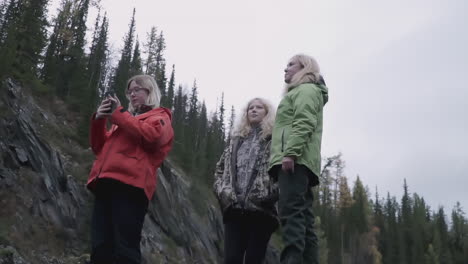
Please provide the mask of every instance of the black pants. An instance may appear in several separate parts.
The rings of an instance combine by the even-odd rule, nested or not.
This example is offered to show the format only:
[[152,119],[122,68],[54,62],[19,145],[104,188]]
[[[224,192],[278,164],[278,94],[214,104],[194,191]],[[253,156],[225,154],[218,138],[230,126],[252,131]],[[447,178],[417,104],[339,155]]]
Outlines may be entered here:
[[294,168],[294,172],[286,172],[279,170],[278,174],[280,194],[279,199],[279,212],[282,228],[282,236],[284,245],[284,249],[281,253],[281,264],[314,264],[318,263],[318,240],[314,230],[314,225],[315,219],[312,210],[313,198],[313,194],[311,189],[312,183],[317,181],[314,174],[305,166],[296,164]]
[[224,251],[225,253],[224,264],[259,264],[263,263],[268,243],[272,234],[278,225],[275,219],[265,214],[258,212],[241,211],[240,209],[230,209],[224,219],[225,226]]
[[96,264],[139,264],[141,260],[140,246],[141,232],[148,205],[148,199],[142,189],[127,185],[120,182],[108,179],[99,179],[95,191],[95,200],[92,221],[92,242],[91,263]]

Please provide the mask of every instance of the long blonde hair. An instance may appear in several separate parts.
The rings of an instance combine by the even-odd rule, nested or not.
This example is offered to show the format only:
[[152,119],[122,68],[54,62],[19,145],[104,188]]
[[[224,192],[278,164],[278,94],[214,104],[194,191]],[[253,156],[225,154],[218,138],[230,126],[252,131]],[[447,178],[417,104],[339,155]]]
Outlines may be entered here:
[[[160,105],[161,93],[155,80],[152,76],[148,75],[135,75],[128,80],[127,83],[126,89],[128,90],[130,85],[134,80],[136,84],[137,84],[143,88],[148,89],[149,92],[145,104],[149,106],[153,109],[159,107]],[[129,112],[133,113],[136,111],[130,103],[128,107]]]
[[303,54],[298,54],[294,56],[288,61],[297,60],[302,68],[302,69],[295,74],[292,78],[290,82],[285,85],[286,92],[295,87],[301,84],[306,83],[319,83],[322,77],[321,78],[320,68],[317,62],[313,57]]
[[261,128],[260,137],[265,140],[269,136],[271,136],[274,124],[275,118],[275,109],[270,102],[265,99],[256,97],[250,100],[247,104],[242,110],[240,118],[236,125],[231,134],[234,137],[238,136],[241,137],[246,137],[251,131],[252,127],[248,120],[248,110],[250,106],[254,101],[258,100],[264,107],[266,111],[266,114],[260,124]]

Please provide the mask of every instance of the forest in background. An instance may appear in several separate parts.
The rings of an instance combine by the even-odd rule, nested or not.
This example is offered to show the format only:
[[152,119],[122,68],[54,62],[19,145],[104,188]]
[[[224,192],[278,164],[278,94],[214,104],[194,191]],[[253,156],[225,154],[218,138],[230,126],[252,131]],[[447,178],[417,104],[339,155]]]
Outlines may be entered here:
[[[13,78],[31,87],[34,96],[47,100],[59,100],[64,102],[71,113],[77,116],[76,121],[79,128],[71,138],[87,148],[87,138],[89,119],[106,91],[115,91],[123,103],[126,81],[135,74],[148,74],[154,76],[162,93],[162,105],[173,110],[173,125],[175,132],[175,142],[171,157],[183,168],[185,172],[202,185],[205,191],[211,189],[214,167],[229,138],[229,132],[234,122],[234,105],[227,113],[222,93],[218,108],[209,111],[203,101],[198,98],[198,87],[195,79],[191,88],[187,90],[176,83],[176,65],[166,65],[164,54],[166,47],[164,32],[155,26],[147,34],[144,40],[137,39],[135,31],[137,24],[134,10],[118,56],[118,62],[113,64],[110,59],[108,32],[110,22],[104,10],[99,10],[91,29],[87,25],[89,10],[100,5],[90,0],[63,0],[55,17],[50,19],[48,15],[48,0],[0,0],[0,79]],[[403,196],[398,199],[388,193],[381,195],[376,188],[374,196],[357,176],[351,187],[345,174],[345,164],[342,155],[324,158],[320,187],[315,189],[315,200],[316,225],[320,240],[320,253],[321,263],[398,263],[402,264],[417,263],[431,263],[449,264],[468,263],[468,222],[462,207],[458,202],[451,210],[441,207],[432,209],[417,193],[411,193],[405,181],[403,185]]]

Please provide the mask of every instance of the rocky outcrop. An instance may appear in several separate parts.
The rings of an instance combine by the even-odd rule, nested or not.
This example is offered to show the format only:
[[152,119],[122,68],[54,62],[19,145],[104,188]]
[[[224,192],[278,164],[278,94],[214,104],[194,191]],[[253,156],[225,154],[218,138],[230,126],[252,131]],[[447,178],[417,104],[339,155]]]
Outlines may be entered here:
[[[12,80],[6,80],[2,84],[0,91],[0,264],[13,264],[86,263],[88,257],[90,216],[92,205],[92,196],[86,189],[84,185],[93,156],[89,149],[81,148],[67,133],[74,129],[61,114],[54,114],[42,104],[37,103],[27,91]],[[160,169],[156,194],[150,205],[143,230],[142,247],[144,263],[222,263],[222,247],[223,225],[217,204],[210,190],[202,190],[176,167],[169,159]],[[275,253],[269,252],[269,263],[277,263]]]

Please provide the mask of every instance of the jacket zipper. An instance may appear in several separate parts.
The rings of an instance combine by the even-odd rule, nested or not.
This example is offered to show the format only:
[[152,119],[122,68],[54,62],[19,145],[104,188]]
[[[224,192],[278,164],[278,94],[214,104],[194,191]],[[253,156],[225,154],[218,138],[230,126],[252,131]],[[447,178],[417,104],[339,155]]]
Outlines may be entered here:
[[284,152],[284,129],[282,130],[281,143],[281,152]]

